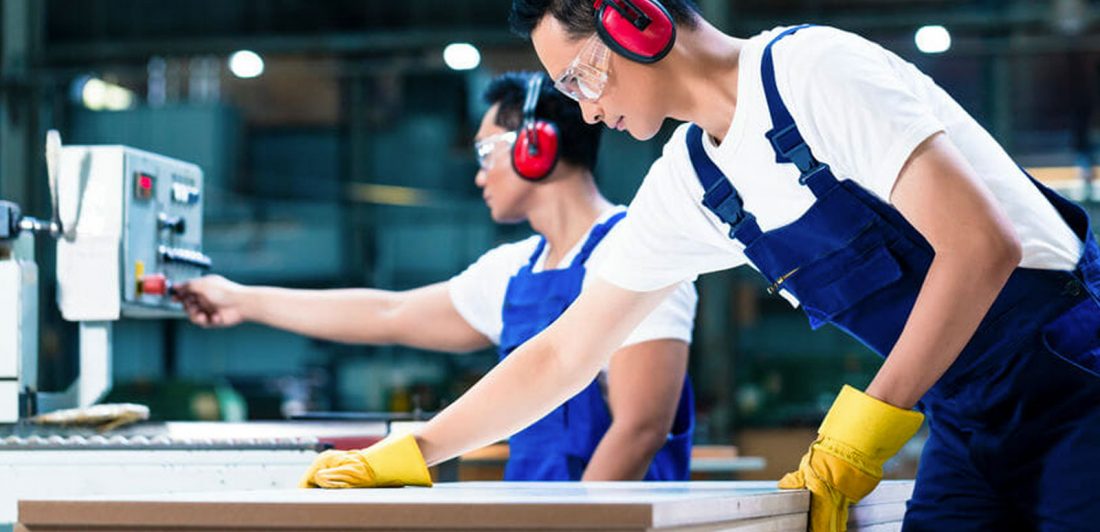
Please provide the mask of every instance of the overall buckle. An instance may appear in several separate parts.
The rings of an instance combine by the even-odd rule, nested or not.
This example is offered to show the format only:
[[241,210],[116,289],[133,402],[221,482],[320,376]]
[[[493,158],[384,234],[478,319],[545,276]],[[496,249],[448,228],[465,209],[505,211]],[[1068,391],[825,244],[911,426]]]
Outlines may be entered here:
[[780,129],[773,129],[765,134],[777,155],[780,162],[792,162],[804,175],[816,169],[821,164],[815,160],[809,147],[798,130],[795,123]]
[[718,181],[704,194],[703,205],[713,212],[721,220],[732,225],[740,222],[744,216],[743,200],[727,180],[723,179]]
[[751,213],[743,212],[743,214],[739,220],[735,223],[730,223],[730,228],[728,233],[729,239],[738,239],[737,234],[741,227],[746,223],[750,221],[754,221],[755,217]]
[[702,204],[722,221],[730,226],[729,237],[735,239],[735,234],[746,221],[753,220],[754,216],[743,209],[743,199],[734,190],[731,184],[724,180],[716,183],[714,187],[706,192]]
[[828,164],[812,161],[815,165],[807,172],[802,172],[802,174],[798,180],[800,185],[807,185],[807,182],[822,172],[827,172],[831,170]]
[[728,223],[734,224],[739,223],[744,216],[743,203],[741,199],[738,195],[731,195],[715,206],[714,210],[715,214]]

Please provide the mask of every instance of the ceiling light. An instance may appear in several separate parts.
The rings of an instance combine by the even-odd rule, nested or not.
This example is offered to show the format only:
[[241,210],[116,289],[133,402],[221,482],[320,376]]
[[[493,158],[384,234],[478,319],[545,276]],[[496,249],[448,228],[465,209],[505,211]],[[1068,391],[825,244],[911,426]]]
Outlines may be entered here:
[[453,43],[446,46],[443,53],[444,61],[448,67],[454,70],[470,70],[476,68],[480,63],[481,58],[480,53],[476,47],[468,43]]
[[242,50],[234,53],[229,58],[228,65],[231,72],[237,77],[246,79],[258,77],[264,72],[264,60],[256,53],[249,50]]
[[948,30],[944,26],[938,25],[923,26],[917,31],[914,38],[916,45],[921,52],[928,54],[936,54],[945,52],[951,48],[951,36]]

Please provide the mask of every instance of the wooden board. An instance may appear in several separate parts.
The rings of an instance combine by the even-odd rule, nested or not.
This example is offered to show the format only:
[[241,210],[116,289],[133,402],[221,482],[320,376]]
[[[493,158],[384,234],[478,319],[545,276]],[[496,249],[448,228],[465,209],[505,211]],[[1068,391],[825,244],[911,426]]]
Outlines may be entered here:
[[279,490],[244,492],[81,498],[56,501],[23,501],[20,505],[20,521],[29,531],[57,527],[92,526],[122,529],[135,527],[246,528],[450,529],[461,528],[506,529],[641,529],[674,527],[806,513],[809,494],[802,492],[780,491],[774,488],[745,487],[724,483],[483,483],[441,484],[432,489],[418,488],[371,490]]
[[[900,529],[900,524],[904,516],[907,502],[912,495],[913,487],[913,481],[882,481],[874,491],[857,504],[851,507],[849,514],[848,526],[850,532],[882,532]],[[738,484],[747,487],[764,488],[775,485],[774,481],[743,481]]]
[[[519,483],[479,482],[442,484],[430,489],[416,488],[361,490],[284,490],[132,496],[89,497],[20,501],[20,523],[27,531],[108,529],[119,530],[170,528],[178,530],[219,529],[233,530],[324,529],[367,530],[553,530],[726,530],[770,532],[805,530],[809,499],[808,491],[776,490],[774,482],[606,483]],[[896,506],[903,489],[886,482],[878,506]]]
[[[895,503],[905,503],[911,497],[914,484],[912,480],[885,480],[880,483],[873,492],[862,499],[855,507]],[[731,483],[745,488],[762,489],[774,489],[777,481],[740,481]]]
[[[647,532],[806,532],[808,524],[805,515],[792,514],[783,516],[684,527],[633,529],[626,528],[613,530]],[[17,524],[13,532],[103,532],[107,530],[114,532],[179,532],[183,531],[208,532],[213,529],[187,527],[153,528],[142,526],[121,528],[75,527],[66,526],[56,527],[39,527],[27,528]],[[236,532],[267,532],[287,529],[267,527],[255,528],[234,527],[215,529]],[[310,528],[299,528],[294,530],[317,531],[378,530],[357,528],[332,528],[321,525],[316,525]],[[438,532],[442,528],[419,528],[399,527],[389,529],[404,532]],[[490,530],[501,531],[567,530],[559,528],[526,528],[505,527]],[[450,532],[480,532],[491,529],[481,528],[453,527],[441,527]],[[590,529],[586,528],[569,528],[569,532],[603,532],[610,529],[602,528]],[[857,532],[900,532],[900,527],[895,529],[876,529],[872,531],[861,530]]]

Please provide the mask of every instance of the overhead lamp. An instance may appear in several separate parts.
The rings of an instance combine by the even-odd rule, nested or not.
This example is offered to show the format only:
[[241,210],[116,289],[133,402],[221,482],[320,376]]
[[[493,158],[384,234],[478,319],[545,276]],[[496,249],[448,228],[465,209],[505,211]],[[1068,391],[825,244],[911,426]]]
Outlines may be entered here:
[[80,100],[85,107],[92,110],[100,110],[119,111],[131,108],[137,100],[134,92],[122,86],[93,77],[87,77],[80,88]]
[[256,53],[249,50],[240,50],[232,54],[229,59],[228,64],[230,70],[236,77],[246,79],[254,78],[260,76],[264,70],[264,60]]
[[476,68],[480,63],[481,58],[480,53],[476,47],[469,43],[453,43],[446,46],[443,52],[444,61],[448,67],[454,70],[470,70]]
[[937,54],[945,52],[951,48],[951,36],[949,31],[942,25],[928,25],[917,30],[914,38],[917,48],[922,52],[928,54]]

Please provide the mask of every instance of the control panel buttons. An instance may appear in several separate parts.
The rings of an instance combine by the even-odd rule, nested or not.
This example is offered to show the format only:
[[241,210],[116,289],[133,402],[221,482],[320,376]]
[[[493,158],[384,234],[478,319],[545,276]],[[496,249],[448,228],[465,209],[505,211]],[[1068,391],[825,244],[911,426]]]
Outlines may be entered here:
[[144,276],[141,280],[139,286],[141,293],[146,295],[163,296],[168,294],[168,282],[164,274],[150,274]]
[[200,194],[197,187],[183,183],[176,182],[172,186],[172,198],[173,202],[181,204],[190,205],[197,204],[200,198]]
[[135,197],[140,200],[148,200],[152,198],[154,194],[155,184],[156,177],[148,173],[136,172],[134,178],[134,183]]
[[179,216],[172,216],[162,212],[158,214],[157,223],[159,229],[167,229],[177,234],[183,234],[186,230],[186,222],[184,218]]
[[157,251],[162,261],[166,263],[173,263],[184,264],[202,269],[210,269],[212,265],[211,259],[206,255],[198,251],[180,248],[176,248],[165,246],[160,246]]

